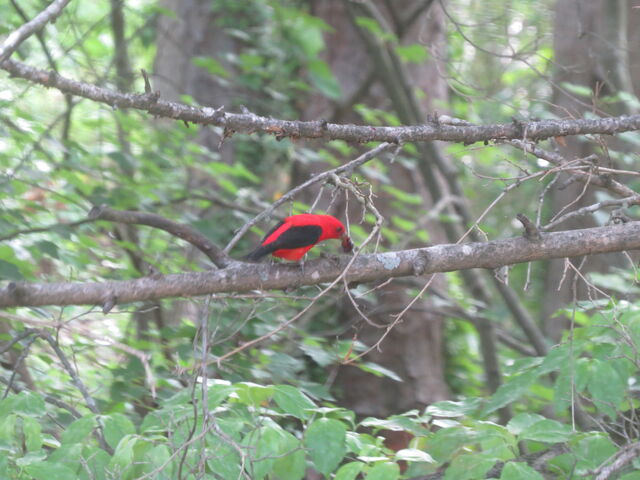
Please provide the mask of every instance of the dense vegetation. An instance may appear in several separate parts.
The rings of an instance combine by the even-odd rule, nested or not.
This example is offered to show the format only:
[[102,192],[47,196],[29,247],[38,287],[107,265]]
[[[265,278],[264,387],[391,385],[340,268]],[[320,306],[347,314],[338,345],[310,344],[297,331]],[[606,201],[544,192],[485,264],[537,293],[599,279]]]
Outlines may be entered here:
[[[479,295],[465,271],[396,279],[400,293],[380,295],[387,279],[358,285],[340,281],[327,292],[327,284],[119,304],[109,297],[100,305],[19,306],[0,310],[3,397],[0,403],[0,479],[275,479],[332,478],[336,480],[416,478],[473,479],[611,478],[640,479],[638,455],[637,383],[640,366],[640,300],[635,256],[612,252],[598,268],[583,271],[582,259],[566,262],[562,274],[549,281],[546,264],[528,264],[492,271],[480,281],[487,293]],[[8,291],[18,285],[118,281],[213,269],[210,259],[182,237],[156,228],[88,217],[94,206],[154,213],[192,228],[223,248],[239,229],[312,174],[349,162],[381,142],[294,138],[271,131],[249,134],[153,116],[140,109],[122,108],[0,73],[0,288]],[[473,124],[522,124],[522,144],[489,136],[485,143],[447,142],[438,147],[455,171],[447,178],[421,142],[404,143],[355,170],[291,199],[242,237],[229,254],[237,260],[253,248],[273,221],[289,214],[326,209],[349,222],[350,234],[364,254],[455,242],[470,227],[473,241],[521,236],[516,214],[524,211],[541,232],[607,224],[634,219],[638,133],[633,131],[615,136],[581,135],[574,141],[597,157],[580,163],[571,154],[554,165],[567,143],[564,136],[528,145],[527,121],[579,117],[557,113],[558,91],[591,107],[578,115],[586,119],[635,112],[639,103],[632,91],[594,93],[591,85],[553,81],[558,64],[553,46],[553,2],[417,2],[416,19],[436,8],[441,14],[447,60],[438,78],[446,84],[447,98],[429,99],[434,110]],[[327,102],[334,116],[310,120],[392,126],[421,122],[373,89],[347,97],[326,43],[337,28],[304,2],[264,0],[239,1],[208,1],[217,28],[234,47],[186,57],[223,92],[225,110],[296,121],[307,104]],[[124,93],[146,91],[141,69],[153,73],[165,22],[180,15],[150,0],[69,3],[57,20],[23,42],[11,58],[49,72]],[[346,370],[388,380],[387,390],[412,380],[386,363],[384,353],[394,354],[386,328],[402,329],[403,308],[391,310],[373,342],[360,331],[373,323],[368,312],[384,311],[391,295],[427,298],[416,311],[435,313],[442,323],[442,381],[448,397],[405,411],[384,406],[375,417],[344,401],[350,384],[339,380]],[[400,73],[437,60],[430,46],[406,38],[356,6],[353,27],[396,61]],[[0,2],[0,39],[43,10],[44,2]],[[397,180],[400,167],[409,178],[434,177],[451,192],[439,199],[421,185],[411,190]],[[220,107],[204,103],[177,84],[176,102],[197,107]],[[562,204],[551,198],[553,189],[573,185],[578,193]],[[544,312],[561,286],[569,293],[556,312]],[[417,103],[428,95],[421,87],[410,86]],[[533,320],[531,334],[513,311]],[[174,41],[187,51],[188,37]],[[527,156],[535,146],[548,153]],[[152,90],[162,78],[150,74]],[[587,216],[594,223],[570,224]],[[315,250],[334,253],[329,243]],[[562,216],[592,205],[580,215]],[[487,367],[494,356],[498,372]]]

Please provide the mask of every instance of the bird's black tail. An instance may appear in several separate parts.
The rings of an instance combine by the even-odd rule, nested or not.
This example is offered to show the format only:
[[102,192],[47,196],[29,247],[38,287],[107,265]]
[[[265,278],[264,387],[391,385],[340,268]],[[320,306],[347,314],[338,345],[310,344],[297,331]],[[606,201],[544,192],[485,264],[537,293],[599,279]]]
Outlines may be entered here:
[[268,246],[260,246],[250,253],[243,258],[244,261],[251,262],[258,262],[264,257],[268,255],[273,252],[273,249]]

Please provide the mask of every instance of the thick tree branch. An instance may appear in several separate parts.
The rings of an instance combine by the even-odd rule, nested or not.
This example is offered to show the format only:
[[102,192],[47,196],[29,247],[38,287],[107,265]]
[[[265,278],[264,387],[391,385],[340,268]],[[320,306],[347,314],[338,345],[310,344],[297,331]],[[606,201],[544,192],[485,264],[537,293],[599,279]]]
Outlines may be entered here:
[[22,42],[37,31],[44,27],[46,23],[53,21],[60,15],[64,7],[68,4],[70,0],[54,0],[50,5],[30,21],[24,24],[8,36],[0,47],[0,64],[11,56],[13,52],[17,49]]
[[[245,292],[257,289],[280,289],[331,282],[338,277],[352,257],[343,256],[335,258],[319,259],[306,262],[304,270],[294,264],[279,265],[236,263],[222,270],[148,277],[133,280],[92,283],[11,283],[0,291],[0,308],[22,306],[86,304],[93,305],[113,302],[118,304],[159,298],[192,296],[226,292]],[[506,265],[532,261],[640,249],[640,222],[631,222],[624,224],[543,234],[541,240],[533,242],[521,237],[478,243],[437,245],[425,248],[383,253],[361,255],[353,262],[346,276],[348,282],[367,282],[395,277],[419,275],[475,268],[495,268]]]
[[138,94],[126,94],[92,84],[70,79],[49,71],[38,69],[12,59],[8,59],[0,63],[0,68],[15,76],[49,87],[54,87],[65,93],[75,95],[109,105],[115,108],[133,108],[145,111],[155,116],[166,117],[187,122],[224,127],[230,133],[236,132],[247,133],[261,132],[274,134],[280,137],[338,139],[354,142],[382,141],[389,142],[444,141],[470,143],[482,141],[515,139],[542,140],[550,137],[591,134],[614,134],[629,131],[640,130],[640,115],[623,116],[594,119],[564,120],[546,120],[487,125],[446,124],[436,121],[416,126],[380,127],[336,124],[319,121],[285,121],[248,113],[226,113],[223,108],[196,107],[160,99],[158,93]]

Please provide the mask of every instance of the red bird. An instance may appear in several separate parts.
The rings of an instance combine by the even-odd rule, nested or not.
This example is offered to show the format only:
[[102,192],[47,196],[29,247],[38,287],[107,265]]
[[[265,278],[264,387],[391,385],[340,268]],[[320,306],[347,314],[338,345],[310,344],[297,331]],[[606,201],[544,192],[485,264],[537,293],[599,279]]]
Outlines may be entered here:
[[294,261],[300,260],[306,253],[318,243],[328,239],[341,239],[344,252],[351,252],[353,245],[342,222],[330,215],[307,214],[300,214],[288,217],[271,229],[264,237],[259,247],[245,257],[249,261],[257,261],[269,254],[281,258]]

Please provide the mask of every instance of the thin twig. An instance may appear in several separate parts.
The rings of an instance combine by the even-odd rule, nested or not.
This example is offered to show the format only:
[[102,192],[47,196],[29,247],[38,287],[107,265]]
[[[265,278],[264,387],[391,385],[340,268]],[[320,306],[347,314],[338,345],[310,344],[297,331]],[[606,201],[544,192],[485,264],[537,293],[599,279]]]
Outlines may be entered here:
[[625,446],[614,455],[601,464],[594,472],[595,480],[607,480],[613,477],[618,478],[615,474],[627,465],[640,456],[640,441],[626,446]]
[[46,23],[55,21],[70,0],[54,0],[50,5],[37,15],[30,21],[24,24],[7,36],[4,42],[0,47],[0,64],[7,60],[20,45],[26,39],[37,31],[44,27]]
[[[39,336],[47,341],[58,357],[67,373],[68,373],[73,383],[81,393],[89,410],[96,415],[100,415],[100,412],[95,401],[91,395],[64,353],[55,339],[47,332],[41,331]],[[114,452],[110,445],[106,442],[101,424],[98,424],[97,433],[101,447],[112,456]]]
[[[636,192],[627,186],[609,177],[593,176],[591,172],[586,172],[576,171],[575,173],[583,182],[588,181],[593,185],[607,189],[623,197],[634,196]],[[539,159],[544,160],[555,165],[563,165],[568,162],[562,155],[542,149],[534,143],[514,139],[512,140],[505,140],[503,143],[510,145],[534,156]]]
[[[0,349],[0,355],[4,354],[7,351],[14,345],[25,338],[30,336],[38,332],[38,330],[30,328],[25,330],[18,335],[12,338],[12,340],[6,345]],[[0,314],[2,317],[5,314]]]
[[30,337],[24,346],[23,350],[13,366],[13,370],[4,393],[2,399],[5,399],[11,389],[20,364],[24,361],[28,354],[31,346],[39,337],[35,335]]
[[39,227],[28,228],[19,230],[15,230],[8,234],[0,236],[0,241],[4,241],[9,240],[21,235],[44,232],[56,229],[58,227],[67,227],[71,228],[87,223],[92,222],[92,219],[82,219],[82,220],[66,223],[62,222]]
[[556,218],[546,225],[540,227],[541,230],[548,231],[565,222],[571,219],[592,213],[606,207],[624,205],[622,206],[640,205],[640,195],[631,196],[619,199],[604,200],[600,202],[577,209],[559,217],[556,214]]

